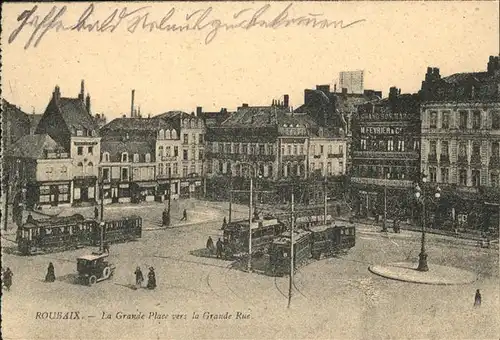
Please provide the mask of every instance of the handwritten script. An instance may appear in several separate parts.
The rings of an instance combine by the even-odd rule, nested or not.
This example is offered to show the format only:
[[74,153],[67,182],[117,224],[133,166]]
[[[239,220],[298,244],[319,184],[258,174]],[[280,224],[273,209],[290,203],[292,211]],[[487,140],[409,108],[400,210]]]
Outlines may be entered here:
[[37,5],[23,11],[17,18],[18,25],[11,33],[8,40],[9,44],[15,41],[21,32],[27,31],[31,33],[23,48],[37,47],[48,32],[70,31],[85,32],[113,33],[123,29],[132,34],[139,31],[152,32],[156,31],[169,32],[177,32],[200,31],[206,32],[205,44],[212,43],[222,29],[228,31],[237,29],[248,30],[255,28],[276,29],[290,27],[310,27],[318,29],[345,29],[364,22],[365,18],[347,22],[343,20],[331,20],[323,17],[322,13],[309,13],[305,15],[293,17],[289,13],[293,4],[289,4],[272,13],[272,6],[268,4],[258,8],[245,8],[231,15],[231,22],[225,22],[214,17],[213,8],[209,7],[191,12],[182,17],[174,7],[162,15],[154,11],[155,17],[148,11],[152,6],[145,6],[134,9],[126,7],[113,9],[108,13],[98,13],[94,5],[90,4],[79,17],[76,22],[68,22],[67,15],[68,8],[64,6],[60,7],[54,5],[47,13],[41,13]]

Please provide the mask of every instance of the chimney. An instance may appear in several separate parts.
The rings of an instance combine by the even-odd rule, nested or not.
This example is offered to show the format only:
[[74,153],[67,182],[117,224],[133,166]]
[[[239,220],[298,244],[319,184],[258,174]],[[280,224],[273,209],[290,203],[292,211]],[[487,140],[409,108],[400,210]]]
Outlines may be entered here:
[[345,95],[347,94],[347,90],[349,89],[346,88],[342,88],[342,94]]
[[288,108],[289,106],[289,96],[290,95],[286,94],[284,96],[284,107]]
[[140,107],[141,106],[138,106],[137,117],[140,118],[141,118]]
[[242,106],[243,107],[245,108],[248,107],[248,103],[243,103]]
[[197,116],[201,116],[202,114],[202,107],[200,106],[199,105],[196,109],[196,114]]
[[55,102],[56,100],[56,103],[58,103],[60,99],[60,89],[58,85],[57,86],[56,84],[55,89],[53,93],[53,98]]
[[84,80],[81,80],[81,84],[80,95],[79,93],[78,97],[83,103],[84,97],[85,88],[84,85]]
[[337,91],[337,84],[334,84],[334,93],[338,92]]
[[91,113],[90,98],[89,92],[86,97],[86,103],[85,105],[88,113],[90,114]]
[[134,101],[135,93],[135,89],[133,89],[131,93],[131,109],[130,114],[132,119],[134,116]]

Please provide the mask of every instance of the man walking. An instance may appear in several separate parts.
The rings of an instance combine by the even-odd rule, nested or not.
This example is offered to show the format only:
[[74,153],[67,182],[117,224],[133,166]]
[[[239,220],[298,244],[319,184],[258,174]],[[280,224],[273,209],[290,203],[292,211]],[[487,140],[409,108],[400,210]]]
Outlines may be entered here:
[[134,272],[136,280],[136,289],[141,287],[142,283],[144,280],[143,274],[139,266],[138,266]]
[[481,290],[477,289],[475,294],[474,307],[480,307],[481,305],[481,296],[480,291]]
[[99,219],[99,211],[97,207],[97,205],[94,209],[94,219],[97,220]]
[[187,212],[185,208],[183,211],[183,216],[180,221],[187,221]]
[[222,258],[223,244],[220,238],[219,238],[216,244],[216,257],[218,258]]

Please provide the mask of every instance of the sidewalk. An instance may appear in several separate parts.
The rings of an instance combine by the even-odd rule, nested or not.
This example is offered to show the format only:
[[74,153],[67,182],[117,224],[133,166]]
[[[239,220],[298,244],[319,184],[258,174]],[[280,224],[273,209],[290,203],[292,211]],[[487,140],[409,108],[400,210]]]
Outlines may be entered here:
[[414,283],[438,285],[453,285],[468,284],[476,281],[478,276],[475,273],[453,267],[437,265],[433,264],[429,265],[429,271],[423,272],[416,270],[419,264],[413,263],[405,263],[393,263],[386,265],[373,265],[369,267],[370,272],[383,277],[395,280]]

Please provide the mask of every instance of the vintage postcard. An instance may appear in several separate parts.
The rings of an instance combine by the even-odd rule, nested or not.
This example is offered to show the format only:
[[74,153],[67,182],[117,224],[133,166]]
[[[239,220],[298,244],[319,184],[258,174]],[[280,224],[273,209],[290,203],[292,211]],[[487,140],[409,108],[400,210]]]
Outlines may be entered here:
[[2,158],[1,190],[2,338],[30,340],[124,339],[499,339],[500,103],[499,1],[370,2],[262,1],[214,2],[136,2],[16,2],[2,4],[1,60]]

